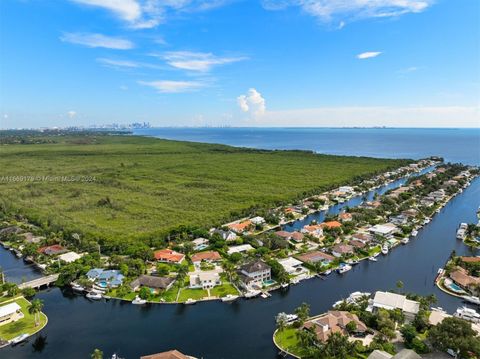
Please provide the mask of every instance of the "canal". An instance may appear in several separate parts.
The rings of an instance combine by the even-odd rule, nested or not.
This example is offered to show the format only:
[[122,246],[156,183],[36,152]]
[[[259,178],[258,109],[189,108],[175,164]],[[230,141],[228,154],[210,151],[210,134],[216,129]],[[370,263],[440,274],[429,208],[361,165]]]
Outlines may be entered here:
[[[272,336],[275,326],[274,317],[279,312],[291,312],[303,302],[309,303],[313,314],[324,312],[330,308],[333,303],[354,291],[392,290],[399,279],[405,283],[404,290],[421,294],[434,293],[439,300],[438,305],[451,312],[464,303],[457,298],[447,295],[436,288],[434,281],[438,268],[442,267],[453,249],[460,254],[472,255],[480,253],[465,246],[454,237],[459,222],[474,222],[480,198],[480,179],[476,179],[463,193],[452,199],[408,245],[396,247],[388,256],[380,256],[378,262],[363,261],[352,270],[344,275],[332,274],[324,280],[317,278],[305,281],[285,291],[277,291],[268,299],[239,300],[233,303],[210,302],[200,303],[194,306],[174,305],[153,305],[141,307],[118,301],[91,302],[80,296],[75,296],[56,288],[43,291],[36,296],[45,302],[44,310],[49,318],[49,324],[40,334],[46,342],[42,345],[31,346],[36,338],[14,348],[7,348],[0,351],[0,358],[87,358],[94,348],[101,348],[107,358],[115,352],[126,358],[137,358],[142,355],[176,348],[187,354],[206,359],[225,358],[276,358],[277,351],[272,342]],[[17,280],[23,277],[31,278],[38,274],[30,267],[26,266],[3,248],[0,252],[0,265]],[[339,211],[339,207],[332,207],[332,211]],[[324,216],[321,212],[312,216]]]

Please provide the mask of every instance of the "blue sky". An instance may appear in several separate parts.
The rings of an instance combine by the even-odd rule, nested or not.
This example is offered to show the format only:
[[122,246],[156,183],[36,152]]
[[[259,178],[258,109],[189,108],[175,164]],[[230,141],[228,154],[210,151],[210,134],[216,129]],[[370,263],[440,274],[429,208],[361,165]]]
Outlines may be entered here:
[[158,126],[230,125],[235,126],[376,126],[381,125],[405,127],[479,127],[480,81],[480,3],[476,0],[120,0],[1,0],[0,6],[0,128],[81,125],[146,121]]

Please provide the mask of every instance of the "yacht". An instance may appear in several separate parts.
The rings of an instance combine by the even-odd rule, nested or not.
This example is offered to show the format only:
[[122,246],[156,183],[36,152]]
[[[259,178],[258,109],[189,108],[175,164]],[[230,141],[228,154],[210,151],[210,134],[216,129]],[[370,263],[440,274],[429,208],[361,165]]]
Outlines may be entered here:
[[132,304],[138,305],[142,305],[148,302],[146,301],[148,300],[143,299],[138,296],[137,295],[133,301],[132,299]]
[[480,298],[475,296],[463,296],[462,298],[467,302],[475,304],[480,305]]
[[413,230],[411,234],[412,237],[416,237],[418,233],[418,231],[417,230]]
[[430,223],[430,218],[427,217],[427,219],[426,217],[423,223],[425,225],[429,223]]
[[376,257],[372,256],[368,258],[370,261],[377,262],[378,260]]
[[224,302],[230,302],[235,301],[238,297],[238,295],[235,295],[230,294],[226,295],[227,296],[221,298],[221,301]]
[[362,299],[366,297],[370,297],[371,295],[371,293],[367,292],[361,292],[358,291],[351,293],[349,296],[346,300],[349,304],[355,303]]
[[353,267],[348,264],[342,264],[337,270],[338,273],[341,274],[345,273],[346,272],[351,270],[352,268]]
[[457,309],[453,316],[458,317],[456,318],[461,318],[474,323],[480,323],[480,314],[479,314],[473,309],[466,307],[462,307]]
[[333,270],[330,269],[326,270],[323,274],[327,276],[331,274],[333,272],[331,271]]
[[381,251],[383,255],[384,254],[385,255],[389,253],[389,249],[387,244],[384,244],[382,247]]
[[197,300],[191,299],[193,298],[188,298],[185,303],[187,305],[192,305],[197,303]]
[[93,300],[99,300],[103,298],[102,294],[97,292],[91,291],[93,292],[90,292],[86,294],[86,298]]
[[403,238],[402,238],[401,242],[404,244],[408,244],[409,242],[409,238],[407,237]]
[[285,289],[289,287],[289,283],[282,283],[281,286],[281,288]]
[[81,293],[85,291],[85,287],[82,286],[76,283],[71,283],[71,287],[74,292],[78,292]]

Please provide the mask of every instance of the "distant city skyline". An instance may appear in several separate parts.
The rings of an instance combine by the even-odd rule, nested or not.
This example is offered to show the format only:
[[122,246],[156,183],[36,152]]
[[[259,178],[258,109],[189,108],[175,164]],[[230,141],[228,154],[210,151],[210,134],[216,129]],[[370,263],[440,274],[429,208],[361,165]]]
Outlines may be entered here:
[[169,0],[91,0],[39,1],[3,0],[0,7],[0,128],[28,128],[102,125],[116,123],[123,124],[148,122],[152,126],[317,127],[480,127],[480,14],[480,2],[472,0],[449,1],[445,0],[385,0],[370,2],[355,0]]

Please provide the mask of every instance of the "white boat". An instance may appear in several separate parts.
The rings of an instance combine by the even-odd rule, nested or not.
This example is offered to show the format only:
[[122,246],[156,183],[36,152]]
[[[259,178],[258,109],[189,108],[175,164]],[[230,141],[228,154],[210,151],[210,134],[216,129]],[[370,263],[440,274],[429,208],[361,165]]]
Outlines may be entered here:
[[24,333],[16,337],[11,340],[10,339],[10,344],[15,345],[20,343],[26,340],[29,336],[29,335]]
[[262,292],[259,290],[250,290],[246,292],[244,296],[248,299],[249,298],[253,298],[259,295]]
[[281,288],[285,288],[284,289],[289,287],[289,283],[283,283],[282,285],[281,283]]
[[411,234],[412,237],[416,237],[418,233],[418,231],[417,230],[413,230]]
[[85,287],[82,286],[76,283],[71,283],[71,287],[73,291],[77,292],[81,292],[80,293],[85,291]]
[[428,218],[426,218],[423,223],[425,225],[429,223],[430,223],[430,219]]
[[344,264],[340,266],[337,270],[338,273],[341,274],[342,274],[346,272],[351,270],[352,268],[353,267],[347,264]]
[[403,238],[402,238],[401,242],[404,244],[408,244],[409,242],[409,238],[407,237]]
[[463,296],[462,298],[466,301],[470,303],[471,303],[475,304],[480,305],[480,298],[475,296]]
[[97,292],[90,292],[86,294],[86,298],[93,300],[99,300],[103,298],[102,294]]
[[378,260],[376,257],[372,256],[368,258],[370,261],[377,262]]
[[132,299],[132,304],[138,305],[142,305],[147,303],[147,300],[143,299],[138,296],[137,295],[133,301]]
[[381,250],[382,254],[386,255],[387,253],[388,255],[389,251],[388,245],[384,244],[386,245],[383,245]]
[[332,270],[330,269],[326,271],[323,273],[323,274],[327,276],[331,274],[332,272]]
[[235,301],[238,297],[238,295],[235,295],[230,294],[226,295],[227,296],[221,298],[221,301],[224,302],[230,302]]
[[347,263],[351,265],[354,265],[359,264],[359,261],[357,260],[350,259],[352,260],[348,260]]
[[191,298],[188,298],[185,303],[187,305],[192,305],[197,303],[197,301]]
[[473,309],[466,307],[462,307],[457,309],[453,316],[458,317],[456,318],[461,318],[474,323],[480,323],[480,314],[479,314]]

